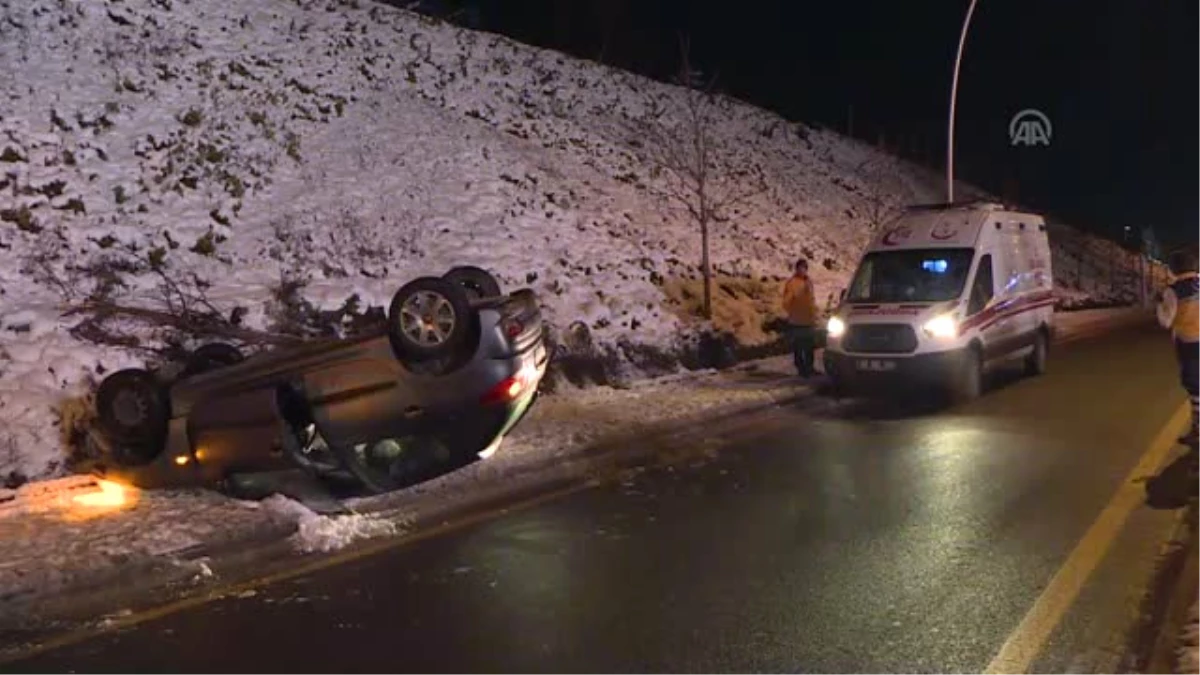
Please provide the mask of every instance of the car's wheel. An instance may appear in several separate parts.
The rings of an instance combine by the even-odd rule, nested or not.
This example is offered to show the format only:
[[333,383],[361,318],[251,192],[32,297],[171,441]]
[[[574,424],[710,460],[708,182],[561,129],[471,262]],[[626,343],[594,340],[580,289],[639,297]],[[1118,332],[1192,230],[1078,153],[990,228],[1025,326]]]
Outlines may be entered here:
[[189,356],[182,375],[187,376],[196,375],[208,372],[224,367],[236,364],[244,360],[244,355],[238,348],[226,343],[209,343],[199,347]]
[[476,459],[473,455],[456,458],[442,442],[430,437],[413,436],[401,438],[388,438],[369,443],[362,443],[350,448],[335,448],[345,466],[371,493],[382,493],[402,489],[442,475]]
[[1048,340],[1045,331],[1038,331],[1032,351],[1026,358],[1025,363],[1025,371],[1028,376],[1039,376],[1045,373],[1047,369],[1048,347]]
[[471,310],[466,291],[459,286],[443,279],[432,277],[422,277],[406,284],[393,296],[388,313],[388,334],[397,356],[402,359],[423,360],[457,357],[471,334]]
[[96,396],[96,413],[101,430],[124,449],[116,458],[123,463],[149,462],[161,452],[170,416],[169,401],[164,387],[147,371],[140,369],[126,369],[114,373],[106,378],[98,388]]
[[984,378],[982,355],[977,348],[971,347],[964,352],[957,372],[951,386],[951,395],[955,403],[964,403],[975,400],[982,394]]
[[472,299],[478,299],[501,296],[502,292],[498,281],[492,274],[478,267],[470,266],[460,266],[452,269],[448,272],[442,278],[465,289]]

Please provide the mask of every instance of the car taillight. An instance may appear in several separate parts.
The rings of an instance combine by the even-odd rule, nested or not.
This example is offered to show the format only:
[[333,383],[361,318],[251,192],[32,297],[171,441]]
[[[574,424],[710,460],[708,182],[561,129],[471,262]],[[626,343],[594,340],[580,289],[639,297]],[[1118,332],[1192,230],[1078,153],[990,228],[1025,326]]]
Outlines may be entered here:
[[503,333],[510,339],[513,339],[519,336],[524,330],[524,326],[519,320],[513,319],[507,319],[502,322]]
[[491,389],[481,399],[481,403],[487,405],[508,403],[518,398],[523,391],[525,386],[523,380],[517,376],[512,376],[504,380]]
[[536,385],[537,377],[537,369],[527,366],[514,375],[504,379],[481,397],[481,403],[485,405],[500,404],[507,404],[517,399],[528,391],[532,387]]

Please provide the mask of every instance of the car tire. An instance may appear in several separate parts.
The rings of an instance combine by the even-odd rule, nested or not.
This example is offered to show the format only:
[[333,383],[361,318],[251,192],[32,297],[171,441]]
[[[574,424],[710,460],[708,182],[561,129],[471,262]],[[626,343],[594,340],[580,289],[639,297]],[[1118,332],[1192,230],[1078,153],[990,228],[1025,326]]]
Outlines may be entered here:
[[103,380],[97,391],[95,405],[98,423],[101,429],[115,444],[125,448],[116,458],[122,463],[129,464],[144,463],[153,460],[162,450],[170,416],[170,407],[166,390],[149,371],[138,369],[125,369],[114,373]]
[[463,288],[471,299],[475,300],[500,296],[502,292],[499,282],[492,274],[478,267],[470,266],[459,266],[450,270],[442,278]]
[[460,286],[441,278],[422,277],[405,284],[393,297],[388,312],[388,335],[397,357],[403,360],[424,361],[434,359],[452,359],[462,353],[472,332],[472,312],[466,291]]
[[205,373],[239,363],[245,359],[244,355],[238,348],[226,343],[217,342],[203,345],[197,348],[188,358],[181,376],[191,376]]
[[971,347],[964,352],[954,381],[951,386],[951,396],[954,403],[967,403],[980,397],[983,391],[984,373],[982,356],[978,348]]
[[835,400],[853,397],[851,390],[843,374],[829,358],[822,361],[822,371],[825,377],[825,383],[819,389],[823,394]]
[[1026,357],[1025,364],[1025,372],[1027,376],[1034,377],[1042,375],[1047,371],[1047,365],[1049,342],[1045,331],[1039,330],[1036,336],[1032,352]]

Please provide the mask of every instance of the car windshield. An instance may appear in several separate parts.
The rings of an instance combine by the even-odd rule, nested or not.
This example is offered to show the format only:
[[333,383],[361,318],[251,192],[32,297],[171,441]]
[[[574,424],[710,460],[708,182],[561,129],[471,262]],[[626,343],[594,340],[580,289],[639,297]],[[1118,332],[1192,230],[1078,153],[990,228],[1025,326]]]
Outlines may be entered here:
[[889,303],[940,302],[954,299],[960,296],[968,274],[973,256],[973,249],[933,249],[929,250],[904,250],[873,252],[866,255],[861,263],[848,292],[846,300],[853,303]]

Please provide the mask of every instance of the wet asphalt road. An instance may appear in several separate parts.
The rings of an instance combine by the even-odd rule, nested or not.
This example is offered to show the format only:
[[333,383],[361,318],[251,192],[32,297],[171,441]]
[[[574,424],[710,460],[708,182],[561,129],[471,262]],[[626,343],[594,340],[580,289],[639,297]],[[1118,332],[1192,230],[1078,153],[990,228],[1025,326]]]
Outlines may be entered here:
[[[971,406],[922,416],[849,404],[836,414],[780,409],[755,430],[701,462],[655,470],[302,577],[258,588],[253,596],[219,600],[2,667],[6,671],[242,672],[643,671],[969,672],[983,670],[1180,403],[1169,345],[1158,330],[1135,329],[1066,347],[1052,355],[1050,375],[1007,383]],[[1041,671],[1112,669],[1128,635],[1152,554],[1171,525],[1168,516],[1144,509],[1057,630],[1034,666]]]

